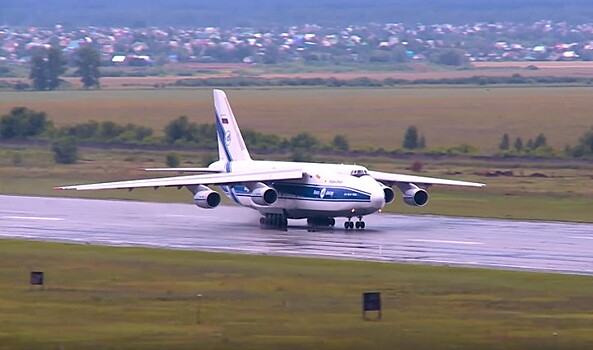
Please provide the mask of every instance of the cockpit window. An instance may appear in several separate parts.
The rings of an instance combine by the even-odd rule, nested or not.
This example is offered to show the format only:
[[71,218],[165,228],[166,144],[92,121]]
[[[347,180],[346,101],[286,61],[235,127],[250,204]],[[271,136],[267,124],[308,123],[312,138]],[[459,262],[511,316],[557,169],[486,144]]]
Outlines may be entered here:
[[356,169],[351,171],[351,176],[359,177],[363,176],[368,175],[368,174],[367,170],[363,169]]

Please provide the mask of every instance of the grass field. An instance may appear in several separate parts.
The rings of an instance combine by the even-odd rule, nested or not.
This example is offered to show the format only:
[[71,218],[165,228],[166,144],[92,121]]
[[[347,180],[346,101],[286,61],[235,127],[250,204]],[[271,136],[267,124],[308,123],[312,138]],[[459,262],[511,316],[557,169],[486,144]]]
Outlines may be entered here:
[[[405,128],[415,124],[425,136],[429,147],[448,147],[465,143],[479,147],[481,152],[495,152],[502,134],[508,132],[512,137],[521,136],[525,141],[543,132],[552,146],[560,149],[566,144],[574,144],[580,135],[593,124],[590,113],[593,108],[592,87],[506,87],[488,88],[466,87],[415,87],[411,88],[351,89],[307,88],[251,89],[229,89],[228,94],[241,126],[289,137],[305,130],[328,143],[335,134],[346,134],[353,148],[380,147],[391,149],[400,148]],[[581,221],[592,222],[593,189],[590,185],[593,163],[537,160],[509,161],[456,160],[423,159],[424,170],[420,175],[486,182],[489,187],[478,191],[456,191],[442,187],[431,189],[432,200],[426,208],[413,208],[397,204],[389,205],[386,210],[407,213],[439,214],[526,219]],[[213,113],[211,89],[129,90],[22,92],[3,91],[0,95],[0,113],[6,113],[12,106],[22,105],[47,112],[57,125],[73,124],[90,120],[128,122],[149,126],[159,130],[173,118],[183,115],[198,123],[213,123]],[[80,163],[69,167],[56,165],[47,149],[0,149],[0,193],[43,195],[57,195],[52,189],[55,185],[136,178],[148,175],[138,170],[143,167],[164,166],[164,152],[132,151],[82,150]],[[59,195],[91,196],[95,198],[125,198],[143,200],[192,202],[185,191],[160,190],[162,191],[104,192],[88,194],[59,192]],[[402,160],[367,156],[361,157],[321,157],[313,155],[315,161],[357,163],[379,170],[406,173],[414,159]],[[203,166],[201,153],[186,152],[181,156],[185,166]],[[513,172],[513,176],[488,177],[483,175],[501,170]],[[279,159],[277,155],[267,155],[258,159]]]
[[[292,88],[227,90],[232,105],[242,127],[283,136],[293,136],[300,132],[308,132],[328,142],[337,134],[346,134],[353,148],[380,147],[387,149],[401,148],[404,132],[409,125],[416,125],[425,137],[429,148],[454,146],[465,143],[477,147],[482,154],[496,151],[503,133],[509,133],[512,140],[519,135],[525,141],[544,132],[549,144],[560,150],[567,144],[574,145],[581,134],[593,125],[590,112],[593,108],[592,87],[523,87],[477,87],[351,88]],[[0,113],[5,113],[14,106],[23,106],[47,112],[57,125],[73,124],[90,120],[130,122],[155,128],[159,132],[168,121],[184,114],[194,122],[213,123],[213,107],[210,89],[132,90],[25,92],[3,91],[0,95]]]
[[[590,277],[360,262],[204,253],[132,248],[116,248],[0,240],[0,255],[4,258],[0,270],[0,349],[196,349],[436,349],[589,349],[593,341],[593,282]],[[360,308],[361,292],[378,291],[382,293],[383,317],[381,321],[363,321]],[[28,288],[28,273],[33,270],[45,271],[46,277],[45,291]]]
[[[411,214],[431,214],[505,218],[593,222],[590,208],[593,207],[593,187],[589,186],[593,169],[593,163],[557,163],[553,161],[525,164],[517,162],[493,162],[465,160],[428,160],[421,175],[482,182],[486,182],[488,186],[483,189],[455,189],[439,186],[429,189],[431,197],[429,204],[423,208],[411,207],[403,204],[398,194],[395,202],[385,207],[384,211]],[[81,149],[81,161],[75,165],[63,166],[54,164],[50,151],[34,149],[10,149],[0,150],[0,193],[51,196],[70,196],[92,198],[111,198],[165,202],[192,203],[191,195],[186,190],[166,189],[155,190],[147,189],[130,192],[123,190],[82,192],[56,191],[52,188],[59,185],[140,178],[156,174],[143,172],[142,168],[164,166],[166,151],[101,150]],[[339,163],[346,162],[362,164],[374,169],[404,173],[413,173],[407,169],[414,160],[403,160],[375,158],[345,159],[337,157],[327,157],[326,161]],[[182,166],[202,166],[201,159],[205,155],[197,152],[180,152]],[[475,174],[498,170],[511,171],[513,176],[488,177]],[[22,163],[15,166],[12,162],[17,154]],[[546,177],[532,177],[531,174],[539,174]],[[276,155],[274,159],[285,159]]]

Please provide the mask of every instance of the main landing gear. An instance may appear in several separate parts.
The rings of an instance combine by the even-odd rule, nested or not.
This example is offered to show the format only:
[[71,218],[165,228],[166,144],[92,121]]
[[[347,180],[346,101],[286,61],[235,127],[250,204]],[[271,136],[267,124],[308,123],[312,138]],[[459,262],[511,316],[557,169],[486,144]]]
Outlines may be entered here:
[[331,217],[309,217],[311,218],[307,218],[307,223],[309,226],[326,227],[333,227],[335,224],[335,219]]
[[260,225],[266,227],[271,228],[275,228],[284,229],[287,227],[288,221],[285,215],[283,214],[265,214],[265,216],[260,218]]
[[366,226],[364,221],[362,221],[362,216],[360,216],[358,217],[359,221],[356,222],[352,222],[350,216],[347,221],[344,222],[344,227],[346,230],[350,230],[356,228],[357,230],[361,230],[365,229],[365,225]]

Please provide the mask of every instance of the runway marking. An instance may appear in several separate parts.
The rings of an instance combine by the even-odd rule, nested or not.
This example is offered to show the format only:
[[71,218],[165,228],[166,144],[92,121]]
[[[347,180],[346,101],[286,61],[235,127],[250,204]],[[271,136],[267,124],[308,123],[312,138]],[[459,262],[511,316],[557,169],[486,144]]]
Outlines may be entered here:
[[485,243],[479,242],[465,241],[461,241],[441,240],[419,239],[405,239],[408,241],[418,242],[427,243],[437,243],[452,244],[473,245],[482,245]]
[[43,217],[23,216],[5,216],[1,218],[8,219],[26,220],[30,220],[49,221],[61,221],[66,220],[62,218],[48,217]]
[[569,236],[569,238],[578,239],[584,239],[593,240],[593,237],[589,236]]

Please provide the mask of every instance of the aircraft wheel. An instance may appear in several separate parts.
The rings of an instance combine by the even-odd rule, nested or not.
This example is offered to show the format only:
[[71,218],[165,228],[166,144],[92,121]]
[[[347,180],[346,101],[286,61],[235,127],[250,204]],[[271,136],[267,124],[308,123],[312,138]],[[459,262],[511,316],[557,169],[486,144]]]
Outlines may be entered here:
[[335,226],[335,218],[329,218],[329,226],[333,226],[331,227]]
[[360,229],[361,227],[361,222],[359,221],[355,223],[355,225],[356,229]]
[[364,221],[361,221],[360,224],[360,229],[365,229],[365,225],[366,226]]

